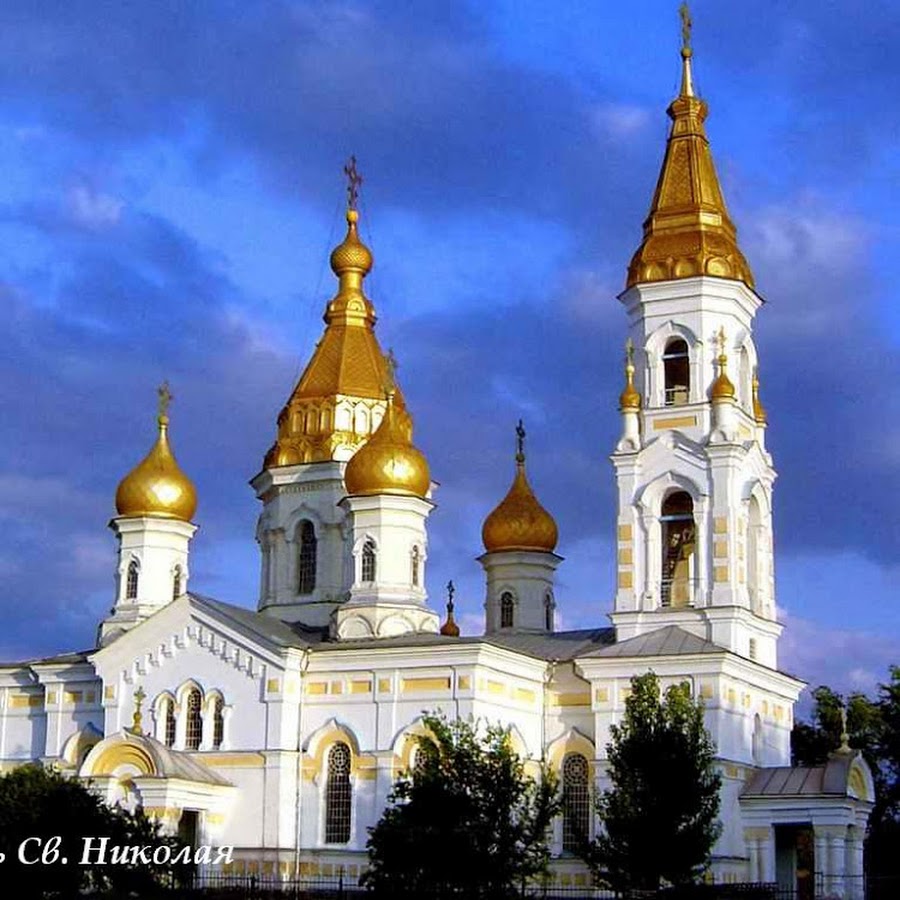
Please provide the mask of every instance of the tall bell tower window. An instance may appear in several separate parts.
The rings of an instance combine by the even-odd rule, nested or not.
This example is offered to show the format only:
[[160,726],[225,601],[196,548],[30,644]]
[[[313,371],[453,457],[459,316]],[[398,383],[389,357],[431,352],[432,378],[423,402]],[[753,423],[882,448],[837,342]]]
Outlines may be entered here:
[[505,592],[501,595],[500,602],[500,627],[505,628],[514,626],[514,615],[515,601],[511,592]]
[[367,539],[363,545],[361,563],[361,582],[374,582],[376,579],[376,547],[373,539]]
[[664,406],[671,406],[683,405],[689,403],[690,389],[690,363],[688,347],[685,341],[680,338],[675,338],[668,341],[663,354],[664,378]]
[[661,508],[662,553],[662,571],[660,595],[660,602],[662,607],[684,607],[692,604],[692,587],[696,538],[696,528],[693,515],[693,503],[690,495],[683,491],[670,494],[664,501]]
[[414,546],[411,555],[411,583],[413,587],[418,587],[420,579],[420,551],[418,546]]
[[299,595],[310,595],[314,590],[316,585],[317,563],[317,540],[313,523],[307,519],[300,523],[299,530],[298,568],[297,589]]
[[126,580],[126,599],[132,600],[137,599],[138,595],[139,571],[139,566],[136,560],[131,560],[128,566]]

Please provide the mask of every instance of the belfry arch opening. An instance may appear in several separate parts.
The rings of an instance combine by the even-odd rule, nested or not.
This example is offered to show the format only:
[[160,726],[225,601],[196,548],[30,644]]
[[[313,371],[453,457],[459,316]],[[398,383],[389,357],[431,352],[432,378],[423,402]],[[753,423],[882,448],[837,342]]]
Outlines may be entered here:
[[675,406],[688,404],[690,396],[690,362],[688,346],[683,338],[672,338],[666,343],[663,355],[664,385],[664,406]]
[[660,593],[660,604],[664,607],[685,607],[691,605],[695,569],[696,529],[692,499],[686,491],[679,491],[668,494],[662,503],[660,519],[662,542],[662,562]]

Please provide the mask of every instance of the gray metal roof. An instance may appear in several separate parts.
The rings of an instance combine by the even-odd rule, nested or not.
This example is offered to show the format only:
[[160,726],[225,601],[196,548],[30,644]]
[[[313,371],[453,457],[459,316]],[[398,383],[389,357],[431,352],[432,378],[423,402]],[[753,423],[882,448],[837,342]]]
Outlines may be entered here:
[[63,653],[47,657],[32,658],[24,660],[12,662],[0,662],[0,669],[27,667],[42,664],[79,664],[88,662],[88,656],[95,651],[91,650],[79,651]]
[[851,764],[860,755],[858,751],[834,751],[824,764],[816,766],[791,766],[767,768],[757,771],[747,783],[741,793],[741,797],[780,797],[822,795],[847,796],[849,791],[849,777]]
[[658,630],[588,652],[579,654],[586,657],[599,657],[622,658],[707,654],[720,654],[728,652],[723,647],[699,637],[675,625],[670,625]]

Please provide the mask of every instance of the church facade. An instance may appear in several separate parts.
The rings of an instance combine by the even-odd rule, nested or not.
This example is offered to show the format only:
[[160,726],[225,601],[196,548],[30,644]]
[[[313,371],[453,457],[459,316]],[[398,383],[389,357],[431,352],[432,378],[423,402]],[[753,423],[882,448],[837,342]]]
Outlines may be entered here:
[[436,504],[428,461],[414,443],[412,414],[376,337],[374,308],[364,289],[373,256],[359,238],[355,166],[351,166],[346,236],[330,257],[338,288],[325,310],[325,331],[277,422],[277,437],[252,484],[261,505],[256,535],[261,554],[260,592],[256,611],[220,602],[188,589],[197,494],[169,448],[168,394],[162,390],[157,438],[148,456],[119,484],[111,527],[119,543],[115,601],[90,651],[0,665],[0,762],[5,770],[36,759],[91,782],[110,802],[138,805],[195,843],[234,846],[233,872],[275,876],[357,874],[364,868],[367,829],[378,820],[394,779],[411,765],[424,711],[508,724],[516,750],[534,765],[544,759],[559,773],[568,801],[553,830],[554,876],[562,884],[587,884],[586,870],[572,852],[579,828],[596,829],[590,795],[603,787],[610,726],[621,718],[633,676],[653,669],[664,685],[686,682],[703,702],[722,774],[722,834],[714,849],[710,876],[718,881],[764,881],[799,886],[815,871],[834,896],[860,897],[865,827],[874,797],[871,772],[847,743],[823,767],[790,767],[791,713],[804,683],[779,670],[772,525],[774,471],[760,396],[753,322],[762,305],[723,198],[704,128],[707,106],[693,91],[691,49],[684,46],[680,92],[667,111],[673,122],[651,208],[621,296],[626,347],[619,436],[610,442],[618,499],[616,518],[617,582],[609,621],[580,631],[556,631],[557,525],[530,489],[521,425],[509,492],[484,521],[485,633],[460,636],[450,601],[446,615],[428,604],[428,520]]

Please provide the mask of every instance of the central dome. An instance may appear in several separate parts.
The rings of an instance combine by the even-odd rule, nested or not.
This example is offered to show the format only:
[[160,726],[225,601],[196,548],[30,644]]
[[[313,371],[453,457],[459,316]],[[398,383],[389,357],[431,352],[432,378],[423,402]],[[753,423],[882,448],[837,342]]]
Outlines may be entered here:
[[354,455],[347,464],[344,475],[345,485],[349,495],[395,494],[425,497],[430,487],[431,481],[428,463],[424,456],[412,443],[412,423],[408,413],[396,407],[392,393],[388,399],[383,419],[374,434]]

